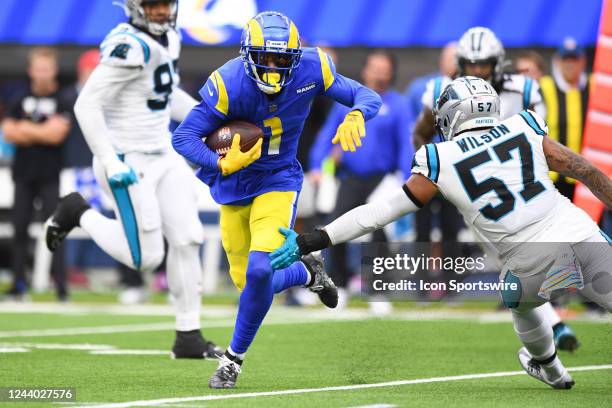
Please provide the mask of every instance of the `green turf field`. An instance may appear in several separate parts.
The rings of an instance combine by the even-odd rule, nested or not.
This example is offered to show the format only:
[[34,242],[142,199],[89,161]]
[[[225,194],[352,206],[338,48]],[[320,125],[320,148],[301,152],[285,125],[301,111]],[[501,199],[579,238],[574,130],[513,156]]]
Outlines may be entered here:
[[[576,387],[569,391],[555,391],[521,373],[516,356],[519,345],[510,324],[502,313],[499,319],[481,321],[473,310],[458,316],[454,310],[447,313],[453,319],[439,319],[443,312],[428,316],[430,320],[418,320],[418,312],[401,312],[389,319],[373,319],[359,311],[337,314],[308,309],[285,310],[275,305],[248,355],[235,391],[214,391],[207,388],[207,380],[216,367],[215,362],[172,360],[167,356],[173,339],[173,319],[170,315],[138,316],[106,311],[99,313],[72,306],[64,313],[60,307],[45,313],[31,311],[9,312],[0,305],[0,349],[23,348],[28,352],[0,352],[0,387],[74,387],[77,391],[77,403],[53,405],[64,406],[126,402],[122,407],[151,405],[147,400],[170,399],[156,402],[157,406],[193,407],[198,406],[299,407],[420,406],[503,407],[612,407],[612,366],[574,373]],[[560,355],[567,367],[612,365],[612,323],[572,322],[583,344],[577,353]],[[204,323],[206,335],[225,346],[230,339],[234,308],[222,307],[215,310]],[[121,353],[125,350],[147,350],[154,354],[127,355],[94,353]],[[14,406],[47,406],[51,403],[22,403]],[[84,351],[69,348],[84,344],[90,345]],[[286,394],[275,393],[283,390],[302,390]],[[486,376],[492,373],[501,373],[499,377]],[[53,348],[38,348],[45,344]],[[465,379],[451,377],[467,375]]]

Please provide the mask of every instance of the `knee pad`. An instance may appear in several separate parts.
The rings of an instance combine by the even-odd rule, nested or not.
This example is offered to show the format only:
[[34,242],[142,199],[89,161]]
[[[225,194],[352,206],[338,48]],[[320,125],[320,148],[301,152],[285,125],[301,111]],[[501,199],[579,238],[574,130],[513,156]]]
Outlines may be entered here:
[[169,245],[176,247],[186,246],[194,244],[199,245],[204,242],[204,230],[199,218],[190,222],[182,224],[184,225],[170,226],[164,229],[164,235],[167,239]]
[[271,266],[268,258],[268,254],[264,252],[251,252],[249,257],[246,275],[247,282],[252,282],[256,283],[263,282],[271,278],[273,274],[273,270]]

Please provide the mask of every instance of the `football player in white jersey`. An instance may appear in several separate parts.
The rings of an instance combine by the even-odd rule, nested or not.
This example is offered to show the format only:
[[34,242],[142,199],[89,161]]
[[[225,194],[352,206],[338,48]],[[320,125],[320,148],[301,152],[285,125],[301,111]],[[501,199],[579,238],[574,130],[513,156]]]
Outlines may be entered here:
[[171,147],[170,119],[182,121],[197,101],[178,87],[177,63],[180,51],[180,35],[175,29],[177,6],[176,0],[126,0],[124,7],[130,21],[120,24],[109,33],[101,44],[101,61],[88,80],[78,98],[74,108],[77,119],[87,142],[94,155],[93,167],[97,181],[114,203],[116,219],[107,218],[91,208],[77,192],[63,198],[54,213],[46,223],[46,238],[49,249],[55,250],[74,227],[81,226],[106,253],[128,266],[145,272],[154,270],[164,258],[164,236],[168,243],[167,268],[169,289],[175,300],[176,316],[176,337],[172,352],[174,358],[215,358],[222,355],[222,349],[202,337],[200,330],[200,284],[202,267],[199,256],[199,247],[203,240],[203,230],[199,219],[194,176],[186,163]]
[[[457,77],[468,75],[478,77],[487,80],[497,91],[501,101],[500,115],[503,120],[525,109],[533,110],[542,117],[546,117],[546,110],[538,82],[522,74],[512,74],[504,72],[504,68],[508,64],[505,59],[505,51],[501,42],[490,29],[483,27],[472,27],[463,34],[458,43],[456,57]],[[428,81],[422,99],[423,109],[415,125],[413,136],[415,143],[419,147],[423,144],[431,142],[435,134],[432,112],[436,101],[442,91],[453,79],[447,76],[439,76]]]
[[333,221],[321,230],[299,235],[290,229],[281,231],[287,238],[283,246],[271,254],[273,268],[280,268],[302,255],[357,238],[420,208],[439,192],[452,202],[481,235],[497,246],[504,266],[500,278],[503,282],[516,283],[516,291],[502,291],[502,297],[512,312],[515,331],[524,345],[519,351],[519,361],[527,373],[554,388],[569,389],[575,383],[557,356],[551,327],[539,306],[548,299],[553,291],[577,288],[588,298],[612,312],[612,243],[583,210],[575,206],[557,191],[548,175],[549,169],[582,181],[608,208],[612,208],[612,180],[581,156],[547,137],[547,125],[537,113],[526,110],[500,122],[500,99],[493,87],[481,78],[463,77],[453,81],[441,94],[435,109],[436,126],[447,141],[437,144],[426,144],[416,153],[411,176],[403,187],[389,194],[386,200],[357,207]]
[[[546,117],[546,110],[538,82],[522,74],[511,74],[503,72],[506,64],[505,51],[501,42],[490,29],[483,27],[473,27],[466,31],[459,40],[457,49],[456,60],[458,76],[470,75],[481,78],[489,82],[496,90],[500,98],[500,113],[501,119],[505,119],[526,109],[532,110],[542,117]],[[431,142],[435,134],[432,111],[441,92],[453,79],[446,76],[440,76],[429,81],[422,98],[423,110],[414,127],[413,140],[417,148],[426,143]],[[579,345],[576,335],[570,327],[563,322],[550,303],[545,303],[542,307],[554,329],[556,343],[558,348],[562,350],[574,351]],[[484,237],[478,238],[484,241]]]

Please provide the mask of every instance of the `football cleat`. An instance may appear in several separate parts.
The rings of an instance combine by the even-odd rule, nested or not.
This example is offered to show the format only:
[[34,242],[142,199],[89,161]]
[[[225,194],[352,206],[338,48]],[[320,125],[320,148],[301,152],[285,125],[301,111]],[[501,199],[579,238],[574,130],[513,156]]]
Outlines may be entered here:
[[338,303],[338,290],[331,278],[327,274],[324,267],[323,258],[320,251],[306,255],[301,258],[302,261],[312,274],[314,277],[314,281],[307,287],[311,292],[316,293],[323,304],[329,308],[335,308]]
[[534,359],[524,346],[518,352],[519,361],[522,367],[527,373],[529,375],[538,380],[543,382],[556,389],[571,389],[575,382],[564,367],[561,376],[555,378],[550,378],[542,364]]
[[176,359],[219,359],[223,354],[223,349],[222,349],[214,343],[203,338],[199,329],[198,330],[188,331],[177,331],[175,341],[171,353],[171,358]]
[[79,225],[80,216],[91,207],[84,198],[77,192],[73,192],[61,198],[55,212],[49,217],[45,223],[45,239],[47,247],[51,251],[55,251],[61,244],[72,229]]
[[232,360],[225,354],[220,358],[218,367],[212,376],[209,381],[209,387],[215,389],[225,389],[234,388],[237,380],[238,375],[241,371],[241,365]]
[[572,352],[579,348],[580,344],[575,333],[571,328],[571,327],[562,322],[560,322],[553,327],[554,340],[556,348],[559,350],[569,351]]

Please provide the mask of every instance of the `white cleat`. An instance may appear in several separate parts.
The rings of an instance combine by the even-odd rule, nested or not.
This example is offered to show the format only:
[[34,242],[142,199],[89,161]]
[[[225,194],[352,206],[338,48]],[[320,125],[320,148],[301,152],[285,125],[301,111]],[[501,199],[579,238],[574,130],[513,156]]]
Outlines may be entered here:
[[564,367],[561,376],[555,378],[550,378],[545,369],[542,365],[534,359],[532,357],[525,347],[522,347],[518,352],[519,361],[523,369],[531,376],[539,380],[556,389],[571,389],[575,382]]

